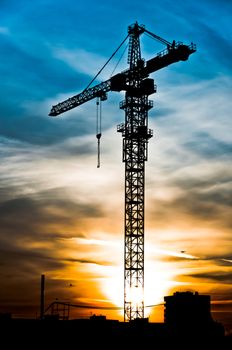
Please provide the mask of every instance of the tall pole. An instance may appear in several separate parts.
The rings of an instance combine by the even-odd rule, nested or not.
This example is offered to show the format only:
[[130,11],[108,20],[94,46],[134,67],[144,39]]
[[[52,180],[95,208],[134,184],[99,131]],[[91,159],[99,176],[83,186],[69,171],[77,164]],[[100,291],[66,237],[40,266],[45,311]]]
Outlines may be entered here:
[[154,92],[154,83],[153,79],[143,79],[140,73],[144,65],[144,61],[141,58],[140,44],[139,37],[144,31],[142,27],[136,23],[128,27],[129,37],[128,62],[130,66],[130,70],[133,70],[133,74],[128,83],[128,88],[125,96],[125,100],[120,103],[120,108],[125,111],[125,124],[118,125],[118,131],[122,133],[123,139],[123,162],[125,162],[125,209],[124,218],[125,222],[124,233],[124,321],[130,321],[137,318],[144,318],[144,190],[145,162],[147,158],[148,139],[152,136],[152,130],[148,129],[148,110],[153,106],[152,101],[148,101],[148,95]]
[[40,319],[43,320],[44,316],[44,303],[45,287],[45,276],[43,273],[41,276],[41,286],[40,301]]

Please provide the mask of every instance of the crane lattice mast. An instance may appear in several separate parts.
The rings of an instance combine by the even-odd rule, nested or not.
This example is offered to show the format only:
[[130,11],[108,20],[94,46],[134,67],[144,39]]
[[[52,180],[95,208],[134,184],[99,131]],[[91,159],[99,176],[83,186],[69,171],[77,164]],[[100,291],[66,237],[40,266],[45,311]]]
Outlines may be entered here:
[[[113,76],[108,80],[89,88],[84,89],[81,93],[53,106],[49,114],[51,116],[55,116],[74,108],[94,98],[102,100],[107,100],[107,91],[125,91],[125,100],[120,103],[120,109],[125,110],[125,123],[118,125],[117,131],[122,133],[123,141],[123,161],[125,164],[125,193],[124,232],[124,321],[130,321],[137,318],[144,318],[144,206],[145,184],[145,161],[147,161],[148,145],[148,141],[153,135],[152,130],[148,128],[148,112],[153,106],[153,102],[147,97],[156,92],[156,87],[154,84],[154,80],[149,78],[149,74],[178,61],[186,61],[190,55],[196,51],[196,46],[192,43],[189,45],[185,45],[181,42],[176,43],[175,40],[171,43],[150,32],[136,22],[136,23],[128,27],[129,44],[128,57],[129,69]],[[145,32],[150,36],[166,45],[167,47],[150,60],[146,61],[141,58],[140,39],[140,35]]]
[[124,320],[126,321],[138,318],[144,318],[144,300],[143,296],[144,286],[144,199],[145,163],[147,156],[148,139],[152,137],[152,130],[148,129],[148,110],[153,107],[152,101],[148,101],[148,95],[155,92],[154,83],[154,79],[144,80],[141,71],[145,62],[141,59],[140,40],[140,35],[145,31],[136,24],[129,27],[129,44],[128,57],[129,69],[134,71],[133,77],[129,81],[130,90],[126,92],[125,100],[120,104],[120,108],[125,110],[125,124],[118,125],[118,131],[122,133],[123,139],[123,162],[125,162],[125,219],[124,238],[125,242],[124,247]]

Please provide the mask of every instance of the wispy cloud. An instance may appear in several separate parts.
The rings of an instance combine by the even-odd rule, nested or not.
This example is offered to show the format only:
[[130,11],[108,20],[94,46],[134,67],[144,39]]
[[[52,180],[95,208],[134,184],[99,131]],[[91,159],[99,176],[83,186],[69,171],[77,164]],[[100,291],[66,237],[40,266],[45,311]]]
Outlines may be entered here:
[[[55,58],[63,61],[79,72],[86,74],[90,76],[95,76],[98,71],[100,70],[107,60],[106,58],[104,59],[103,57],[96,53],[92,53],[88,52],[83,49],[74,50],[70,50],[63,48],[58,48],[54,49],[54,56]],[[103,78],[106,81],[109,76],[108,71]],[[85,88],[83,85],[83,89]]]
[[[230,165],[232,140],[229,131],[230,122],[229,118],[231,106],[229,95],[231,81],[223,77],[207,83],[184,86],[178,87],[180,100],[175,100],[176,90],[160,93],[161,112],[166,100],[173,110],[167,112],[159,118],[155,117],[155,109],[151,126],[156,130],[157,138],[150,140],[149,153],[149,162],[153,164],[147,170],[148,184],[148,189],[153,188],[152,193],[147,194],[155,200],[149,205],[154,214],[157,210],[154,220],[163,220],[163,215],[179,216],[181,221],[185,222],[189,215],[198,219],[198,224],[205,221],[209,223],[209,220],[218,227],[230,227],[231,221],[229,213],[231,204],[230,197],[231,185],[230,174]],[[217,94],[211,83],[222,86],[222,91]]]

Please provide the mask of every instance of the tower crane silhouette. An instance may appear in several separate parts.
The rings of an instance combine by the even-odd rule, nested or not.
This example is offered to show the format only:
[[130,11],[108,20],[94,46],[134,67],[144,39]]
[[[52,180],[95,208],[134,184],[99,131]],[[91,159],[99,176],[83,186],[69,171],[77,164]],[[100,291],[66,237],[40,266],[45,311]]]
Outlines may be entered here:
[[[112,91],[125,91],[125,100],[120,103],[120,109],[125,110],[125,122],[117,126],[117,131],[122,133],[123,141],[123,161],[125,164],[125,190],[124,233],[124,321],[130,321],[137,318],[144,318],[144,205],[145,183],[145,161],[147,161],[148,147],[148,141],[153,135],[153,131],[148,128],[148,112],[153,106],[153,101],[149,100],[148,96],[156,92],[156,86],[153,79],[149,78],[149,74],[159,70],[169,65],[180,61],[184,61],[188,60],[189,56],[196,51],[196,45],[192,43],[190,45],[186,45],[181,42],[170,42],[147,30],[144,25],[140,25],[136,22],[128,27],[128,34],[124,42],[129,36],[128,57],[129,68],[111,77],[111,78],[92,87],[90,86],[94,79],[91,82],[82,92],[52,107],[49,115],[53,117],[77,107],[86,102],[95,98],[101,101],[107,100],[107,92]],[[140,35],[144,33],[164,44],[166,48],[147,61],[142,59],[140,45]],[[101,133],[97,132],[98,144],[100,140]]]

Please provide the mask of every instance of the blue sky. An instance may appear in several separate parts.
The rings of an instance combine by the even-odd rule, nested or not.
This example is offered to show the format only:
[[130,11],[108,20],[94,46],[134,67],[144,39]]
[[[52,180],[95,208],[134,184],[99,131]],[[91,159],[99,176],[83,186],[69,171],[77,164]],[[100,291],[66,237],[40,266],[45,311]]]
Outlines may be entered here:
[[[3,308],[18,312],[27,306],[29,311],[37,309],[36,299],[38,279],[41,273],[46,273],[51,282],[48,298],[52,301],[55,291],[77,302],[90,303],[102,299],[120,303],[108,285],[123,280],[123,200],[124,172],[121,156],[122,141],[116,131],[116,125],[123,122],[124,116],[118,105],[123,98],[123,93],[110,93],[103,107],[102,167],[96,170],[96,113],[95,100],[55,118],[48,117],[51,106],[83,90],[127,35],[127,26],[137,21],[152,32],[170,41],[195,42],[198,50],[185,62],[179,62],[152,75],[157,85],[157,93],[151,96],[154,106],[149,115],[149,123],[155,134],[149,143],[149,160],[146,165],[146,241],[149,246],[146,251],[147,275],[150,279],[153,270],[163,289],[157,293],[157,283],[150,285],[151,295],[147,297],[148,305],[161,301],[164,293],[170,293],[176,288],[196,289],[203,293],[210,293],[217,308],[217,315],[231,311],[231,267],[232,251],[231,228],[231,155],[232,148],[231,125],[232,57],[231,0],[179,1],[162,0],[154,1],[111,1],[17,0],[0,0],[0,71],[1,75],[0,124],[1,161],[0,166],[0,235],[2,264],[1,275],[5,282],[0,294],[0,303]],[[163,49],[163,45],[143,35],[141,39],[142,56],[147,60]],[[108,79],[118,60],[118,55],[110,66],[103,71],[96,83]],[[118,72],[127,68],[126,55],[118,67]],[[94,296],[84,286],[87,282],[97,290]],[[66,279],[78,287],[66,291]],[[29,281],[32,291],[29,296],[26,292]],[[185,249],[186,256],[178,254]],[[22,292],[14,295],[14,290]]]

